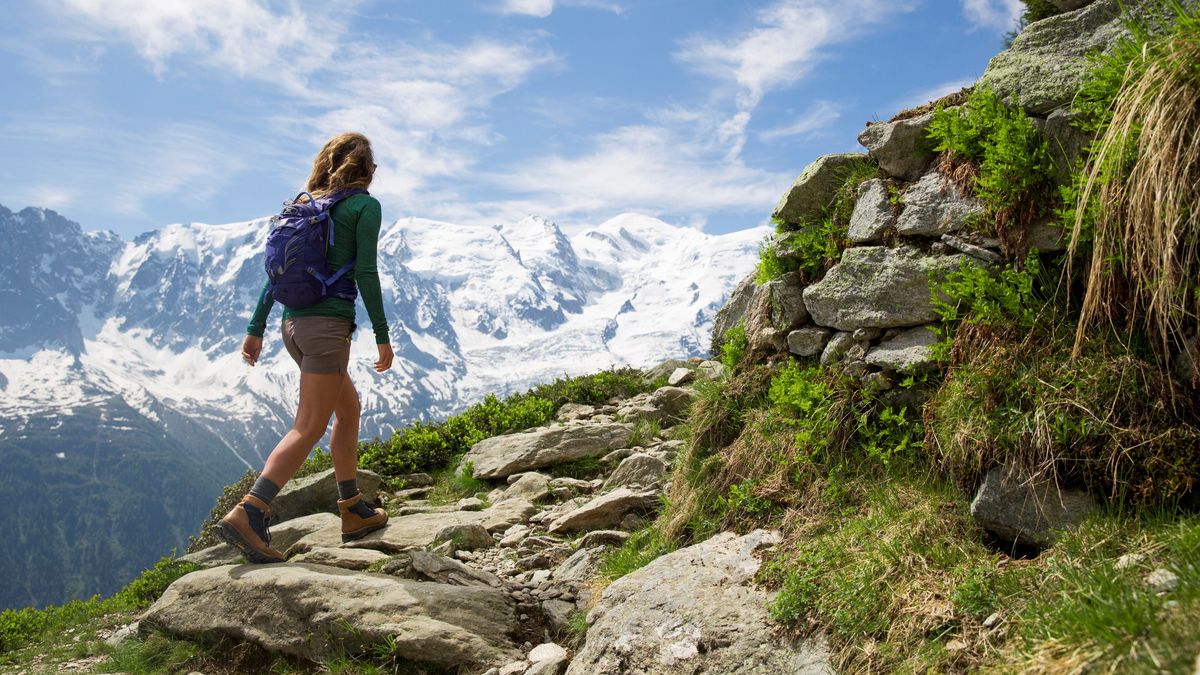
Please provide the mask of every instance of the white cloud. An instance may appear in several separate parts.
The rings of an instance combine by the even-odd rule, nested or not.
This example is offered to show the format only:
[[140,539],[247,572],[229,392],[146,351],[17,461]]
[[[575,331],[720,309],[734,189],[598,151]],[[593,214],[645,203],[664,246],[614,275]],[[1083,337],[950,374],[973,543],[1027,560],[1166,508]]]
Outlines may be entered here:
[[[267,84],[281,111],[270,123],[279,138],[295,149],[294,138],[308,138],[311,147],[297,154],[292,163],[301,167],[329,135],[346,130],[360,130],[372,138],[380,168],[373,191],[401,205],[416,204],[431,178],[464,175],[472,169],[474,150],[495,141],[485,114],[493,98],[525,82],[535,71],[558,63],[558,57],[534,39],[479,39],[462,43],[442,42],[427,36],[383,43],[353,40],[344,21],[330,17],[349,16],[355,0],[320,3],[312,1],[222,0],[200,3],[189,0],[58,0],[59,8],[96,39],[129,42],[161,77],[176,67],[203,67]],[[206,180],[201,169],[182,162],[148,174],[143,189],[126,190],[117,205],[127,212],[138,211],[141,201],[172,190],[188,194]],[[196,140],[174,132],[161,138],[163,154],[182,157],[196,154],[214,160]],[[144,160],[132,154],[122,159],[136,166]]]
[[737,103],[740,110],[753,110],[766,92],[789,86],[803,78],[824,55],[824,48],[851,38],[895,13],[911,9],[911,2],[900,0],[782,0],[758,12],[754,27],[732,38],[724,39],[694,36],[684,40],[675,55],[678,60],[716,78],[732,84],[737,88]]
[[532,16],[540,18],[544,18],[548,16],[553,12],[555,0],[503,0],[497,9],[500,13],[509,14],[519,14]]
[[764,141],[772,141],[784,138],[795,137],[808,138],[837,121],[841,115],[841,109],[839,105],[830,101],[820,100],[815,103],[792,123],[785,126],[769,129],[759,133],[759,138]]
[[1003,32],[1011,30],[1016,26],[1024,10],[1024,6],[1020,0],[962,0],[963,12],[974,29],[983,28]]

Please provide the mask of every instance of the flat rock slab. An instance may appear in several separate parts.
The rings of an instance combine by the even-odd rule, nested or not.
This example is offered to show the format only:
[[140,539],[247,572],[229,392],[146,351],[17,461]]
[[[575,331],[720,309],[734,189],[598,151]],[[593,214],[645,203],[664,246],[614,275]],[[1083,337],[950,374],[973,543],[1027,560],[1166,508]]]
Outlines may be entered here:
[[923,326],[906,330],[870,349],[865,359],[868,364],[878,366],[889,370],[905,372],[925,367],[933,363],[933,347],[938,343],[939,338],[932,328]]
[[904,207],[895,225],[897,232],[904,235],[936,236],[959,231],[968,225],[971,219],[985,215],[985,208],[980,200],[964,195],[955,184],[935,170],[926,174],[903,194]]
[[[365,548],[391,553],[430,546],[444,528],[454,525],[480,525],[490,532],[501,532],[513,525],[526,520],[537,511],[533,505],[523,499],[513,499],[500,502],[487,509],[473,512],[458,511],[447,513],[417,514],[393,518],[385,527],[345,546],[355,548]],[[287,553],[294,554],[320,547],[342,547],[340,521],[335,525],[312,533],[297,541]]]
[[832,202],[848,166],[864,159],[867,155],[855,153],[824,155],[805,168],[776,206],[773,216],[789,223],[799,224],[821,218]]
[[930,274],[943,275],[959,269],[962,263],[979,264],[976,259],[963,255],[927,255],[913,249],[865,246],[846,249],[840,263],[832,268],[821,281],[807,287],[804,292],[804,300],[816,324],[847,332],[866,327],[888,328],[917,326],[932,323],[937,319],[931,299]]
[[603,489],[610,489],[623,486],[628,487],[638,486],[642,487],[651,485],[661,480],[668,471],[668,466],[663,460],[648,453],[634,453],[621,461],[620,465],[611,474],[604,485]]
[[885,182],[880,179],[870,179],[860,185],[857,198],[848,229],[847,238],[854,243],[874,242],[880,240],[889,227],[893,227],[896,219],[894,215]]
[[1002,467],[995,467],[987,473],[971,505],[971,513],[976,522],[1002,540],[1020,545],[1044,548],[1054,543],[1057,531],[1070,529],[1076,526],[1096,508],[1096,502],[1087,492],[1076,490],[1061,490],[1051,481],[1021,479]]
[[628,488],[622,487],[594,498],[581,506],[561,515],[553,520],[548,528],[549,533],[565,533],[599,529],[609,529],[620,524],[622,520],[627,514],[645,512],[661,505],[661,501],[657,492],[634,492]]
[[833,673],[826,647],[818,641],[797,641],[785,638],[771,622],[766,608],[771,594],[754,585],[754,577],[761,564],[755,553],[778,541],[778,535],[760,530],[741,537],[725,532],[702,543],[666,555],[609,585],[588,617],[590,625],[584,645],[569,666],[567,675],[615,675],[627,673],[688,673],[754,674],[780,673],[812,675]]
[[311,564],[225,566],[188,574],[172,584],[141,618],[140,627],[156,627],[173,634],[203,642],[226,637],[253,642],[267,650],[314,660],[341,651],[356,653],[394,639],[395,651],[404,662],[452,668],[506,663],[522,657],[507,635],[515,629],[516,618],[510,599],[500,590],[414,581]]
[[375,550],[363,549],[318,547],[294,557],[288,562],[317,564],[357,571],[366,570],[370,565],[390,558],[387,554]]
[[[678,421],[685,415],[695,396],[691,389],[680,387],[666,386],[649,393],[640,394],[629,399],[619,408],[617,414],[626,422],[634,423],[640,421],[653,422],[657,421],[668,427]],[[628,440],[619,447],[624,447]]]
[[627,425],[618,423],[600,423],[574,426],[544,427],[529,431],[488,438],[475,444],[461,460],[460,470],[470,464],[475,478],[496,479],[519,473],[585,458],[599,456],[611,450],[626,446],[633,430]]
[[[274,520],[280,522],[311,514],[325,512],[336,512],[338,495],[337,483],[333,468],[319,473],[290,481],[282,488],[271,504]],[[372,471],[358,470],[357,475],[359,490],[368,501],[375,501],[382,486],[382,479]]]

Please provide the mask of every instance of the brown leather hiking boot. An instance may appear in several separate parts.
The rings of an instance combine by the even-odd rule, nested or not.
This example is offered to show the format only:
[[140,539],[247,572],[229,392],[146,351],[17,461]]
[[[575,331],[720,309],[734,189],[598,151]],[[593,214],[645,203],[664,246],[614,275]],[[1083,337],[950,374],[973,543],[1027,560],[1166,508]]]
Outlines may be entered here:
[[215,528],[217,537],[238,548],[251,563],[274,563],[285,562],[285,556],[270,546],[270,534],[266,524],[271,514],[269,505],[253,495],[247,494],[232,510],[221,519]]
[[373,509],[363,502],[363,497],[361,492],[353,497],[343,500],[338,500],[337,504],[341,520],[342,542],[348,542],[358,539],[385,526],[388,520],[388,515],[382,508]]

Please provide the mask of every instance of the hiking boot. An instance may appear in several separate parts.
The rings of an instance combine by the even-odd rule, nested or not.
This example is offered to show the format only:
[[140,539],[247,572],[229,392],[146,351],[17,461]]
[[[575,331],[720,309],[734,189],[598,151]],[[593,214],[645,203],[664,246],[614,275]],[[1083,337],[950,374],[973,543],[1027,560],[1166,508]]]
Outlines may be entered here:
[[350,498],[337,501],[341,522],[342,541],[347,542],[355,540],[384,527],[389,519],[387,514],[382,508],[372,508],[365,503],[361,492]]
[[270,546],[270,534],[266,524],[271,514],[269,506],[259,498],[248,494],[227,514],[218,523],[215,529],[217,537],[238,548],[251,563],[274,563],[285,562],[285,556]]

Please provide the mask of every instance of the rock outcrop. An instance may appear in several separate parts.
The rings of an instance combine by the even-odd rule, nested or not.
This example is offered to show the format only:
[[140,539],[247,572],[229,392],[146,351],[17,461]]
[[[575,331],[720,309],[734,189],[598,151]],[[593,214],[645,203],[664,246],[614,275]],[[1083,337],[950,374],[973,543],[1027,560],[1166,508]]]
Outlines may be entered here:
[[787,639],[778,633],[767,615],[768,593],[753,582],[761,561],[755,555],[779,540],[776,534],[760,530],[742,537],[724,532],[703,543],[668,554],[609,585],[588,617],[589,627],[585,644],[569,666],[567,675],[617,675],[627,673],[772,673],[821,674],[833,672],[826,650],[818,638],[809,642]]
[[459,468],[465,470],[469,463],[474,477],[485,479],[504,478],[513,474],[534,470],[574,460],[599,456],[611,450],[623,447],[628,441],[632,432],[630,426],[619,423],[545,427],[529,431],[488,438],[474,445],[463,458]]

